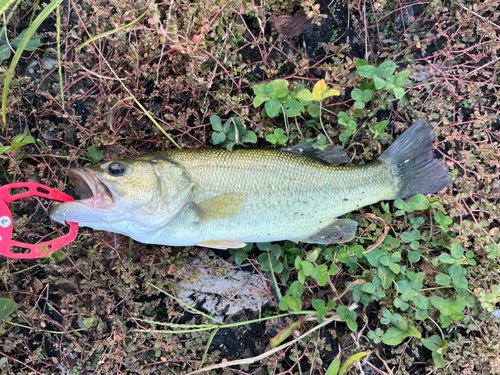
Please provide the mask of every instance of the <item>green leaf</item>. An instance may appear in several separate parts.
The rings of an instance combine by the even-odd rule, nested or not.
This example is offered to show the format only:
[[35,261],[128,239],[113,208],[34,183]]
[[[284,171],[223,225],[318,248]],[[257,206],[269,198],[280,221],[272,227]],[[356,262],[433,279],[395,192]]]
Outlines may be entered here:
[[233,147],[234,147],[235,143],[234,141],[231,141],[227,139],[219,146],[226,148],[228,151],[232,151]]
[[[23,49],[26,51],[32,51],[39,47],[41,43],[40,38],[38,37],[32,37],[28,42],[25,48]],[[11,46],[12,46],[16,51],[19,46],[22,40],[28,29],[24,29],[16,38],[10,41]]]
[[90,146],[88,149],[88,156],[92,163],[97,163],[101,161],[103,157],[103,155],[100,149],[95,146]]
[[338,373],[340,366],[341,363],[340,358],[340,354],[339,352],[339,356],[336,357],[332,362],[328,368],[325,374],[326,375],[338,375]]
[[259,95],[263,94],[267,95],[267,93],[266,89],[268,84],[267,82],[264,82],[257,85],[254,85],[252,88],[254,92],[255,95]]
[[451,278],[449,276],[442,274],[438,274],[437,276],[436,274],[435,280],[438,285],[445,286],[449,286],[451,282]]
[[0,64],[5,60],[9,59],[11,55],[11,51],[8,45],[6,44],[2,44],[4,45],[0,45]]
[[365,102],[367,102],[371,100],[373,96],[373,91],[370,89],[365,89],[364,91],[363,89],[361,100]]
[[376,287],[371,283],[366,283],[361,286],[361,290],[367,293],[371,294],[375,294],[376,290]]
[[428,307],[428,299],[424,296],[421,294],[417,292],[415,296],[413,297],[413,301],[418,308],[424,310],[426,310]]
[[263,103],[269,100],[271,100],[272,99],[268,97],[267,94],[263,93],[265,94],[259,94],[255,97],[253,101],[253,105],[255,108],[259,106]]
[[383,89],[385,86],[387,82],[379,77],[378,75],[374,75],[373,80],[374,78],[375,88],[378,90]]
[[468,285],[468,280],[463,276],[459,276],[457,277],[453,277],[453,283],[456,289],[467,289]]
[[442,253],[438,258],[442,263],[449,264],[454,264],[455,262],[455,257],[454,259],[451,255],[447,253]]
[[221,119],[220,117],[216,115],[212,115],[211,117],[210,115],[210,122],[212,126],[212,129],[218,132],[221,132],[222,130],[222,124]]
[[95,319],[91,317],[88,317],[83,320],[83,324],[84,324],[86,328],[90,328],[94,325]]
[[286,311],[290,308],[290,304],[294,304],[294,298],[291,296],[287,295],[282,297],[279,303],[279,307],[281,309],[279,310]]
[[383,79],[387,79],[386,78],[394,73],[397,67],[395,63],[391,61],[385,61],[379,66],[376,72],[377,76]]
[[427,348],[432,351],[433,351],[437,350],[442,347],[443,343],[441,337],[437,335],[434,335],[427,338],[421,339],[421,343]]
[[398,328],[403,331],[406,332],[408,328],[407,322],[404,320],[400,314],[399,314],[396,313],[391,316],[391,323]]
[[345,306],[339,306],[337,309],[337,314],[338,314],[340,319],[344,321],[348,319],[350,310]]
[[270,100],[265,102],[265,107],[267,114],[270,118],[276,117],[279,113],[281,108],[281,104],[279,100],[275,99]]
[[351,93],[351,95],[352,99],[362,101],[363,96],[363,92],[359,89],[354,89]]
[[247,253],[244,251],[238,250],[234,255],[235,259],[235,263],[238,265],[241,265],[248,257],[248,253]]
[[15,311],[16,305],[14,302],[9,299],[5,298],[0,298],[0,322],[4,321],[2,320],[8,317]]
[[396,76],[394,81],[394,85],[397,87],[402,87],[406,82],[410,74],[410,71],[400,71]]
[[436,366],[440,368],[442,368],[445,366],[444,359],[442,354],[437,352],[438,351],[432,351],[432,357]]
[[256,134],[252,131],[246,131],[240,138],[240,142],[243,143],[255,143],[257,142],[257,138]]
[[362,66],[369,65],[369,64],[366,60],[362,59],[358,59],[357,61],[356,59],[356,63],[355,65],[356,69],[360,69]]
[[266,139],[267,141],[273,144],[276,144],[278,140],[276,136],[273,134],[271,134],[266,137]]
[[351,356],[345,361],[340,370],[339,375],[343,375],[347,374],[347,371],[361,358],[371,354],[373,352],[361,352],[355,354]]
[[354,106],[355,108],[360,109],[364,108],[365,107],[365,103],[362,101],[358,101],[360,100],[356,101],[355,100]]
[[413,263],[415,263],[419,262],[421,257],[419,253],[416,251],[410,251],[408,254],[408,260]]
[[304,272],[305,276],[310,276],[312,273],[314,269],[314,266],[309,262],[305,260],[304,259],[301,263],[302,269]]
[[223,143],[226,139],[226,134],[222,133],[223,132],[214,131],[212,134],[212,139],[215,144],[219,144]]
[[379,266],[377,275],[381,279],[383,288],[385,289],[389,289],[391,285],[395,278],[395,273],[387,267],[385,266]]
[[324,301],[320,299],[313,299],[311,302],[311,303],[313,307],[316,311],[326,311],[326,305]]
[[384,344],[393,346],[398,345],[403,342],[403,341],[407,336],[406,332],[403,331],[398,328],[394,327],[390,327],[383,336],[382,340]]
[[405,90],[402,88],[393,88],[394,95],[396,99],[400,99],[403,98],[404,94],[405,94]]
[[423,309],[416,309],[415,312],[415,319],[420,320],[426,320],[428,317],[428,311]]
[[401,235],[401,240],[405,243],[410,243],[413,239],[411,233],[407,232],[403,232]]
[[419,339],[421,338],[421,333],[413,326],[409,326],[407,331],[406,332],[407,335],[413,337],[415,337]]
[[298,281],[294,281],[289,288],[289,291],[292,296],[296,298],[300,298],[302,296],[303,292],[303,284]]
[[330,276],[334,276],[335,275],[339,272],[339,268],[336,264],[332,263],[330,267],[329,274]]
[[299,91],[297,95],[297,98],[305,101],[316,101],[316,99],[313,95],[310,90],[306,89],[302,89],[304,90]]
[[[286,80],[282,79],[278,79],[268,83],[266,88],[266,92],[268,96],[275,99],[282,98],[286,97],[288,94],[288,83]],[[267,112],[267,107],[266,110]],[[269,110],[268,113],[269,115]]]
[[320,108],[319,104],[315,103],[312,103],[308,105],[308,113],[313,117],[317,117],[319,116]]
[[375,74],[377,70],[374,66],[370,65],[365,65],[356,70],[358,71],[357,72],[360,76],[371,79]]
[[284,111],[287,117],[295,117],[301,115],[304,111],[304,106],[300,103],[290,98],[288,98],[285,102],[283,106],[284,107]]
[[295,87],[294,88],[290,93],[291,96],[297,98],[298,93],[303,90],[305,89],[305,88],[304,84],[300,84]]
[[319,255],[321,250],[319,248],[315,248],[315,249],[308,252],[306,258],[309,262],[315,262],[317,259]]
[[428,200],[426,196],[422,194],[417,194],[409,199],[408,202],[409,203],[413,204],[414,208],[414,210],[424,210],[428,209],[430,205]]
[[455,243],[451,248],[451,256],[456,259],[462,258],[464,254],[464,250],[462,246],[458,243]]
[[356,332],[358,328],[358,326],[355,319],[351,318],[348,318],[346,321],[346,323],[348,327],[351,331]]

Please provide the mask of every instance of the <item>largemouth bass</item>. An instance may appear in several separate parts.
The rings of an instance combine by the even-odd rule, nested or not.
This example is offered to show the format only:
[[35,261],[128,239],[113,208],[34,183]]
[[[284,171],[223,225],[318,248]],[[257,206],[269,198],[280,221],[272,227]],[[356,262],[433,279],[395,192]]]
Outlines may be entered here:
[[54,206],[50,213],[52,219],[59,222],[76,222],[81,226],[123,234],[143,243],[176,246],[197,245],[223,249],[241,247],[250,242],[268,242],[284,240],[309,243],[328,244],[348,242],[355,236],[358,222],[338,217],[357,209],[384,200],[410,197],[419,193],[431,194],[451,185],[452,181],[448,168],[433,156],[434,131],[426,121],[420,119],[402,134],[377,160],[362,166],[343,166],[326,162],[320,155],[306,156],[317,151],[310,147],[298,146],[289,151],[275,150],[235,150],[231,152],[219,149],[170,150],[99,163],[88,167],[70,169],[67,174],[79,192],[82,199]]

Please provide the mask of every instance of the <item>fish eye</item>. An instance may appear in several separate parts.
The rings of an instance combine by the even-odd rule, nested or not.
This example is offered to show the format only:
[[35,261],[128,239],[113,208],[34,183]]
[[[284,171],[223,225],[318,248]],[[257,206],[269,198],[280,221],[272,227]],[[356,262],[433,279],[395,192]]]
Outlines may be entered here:
[[110,175],[115,176],[120,176],[124,174],[125,172],[126,171],[124,166],[120,163],[116,162],[112,162],[107,166],[107,170]]

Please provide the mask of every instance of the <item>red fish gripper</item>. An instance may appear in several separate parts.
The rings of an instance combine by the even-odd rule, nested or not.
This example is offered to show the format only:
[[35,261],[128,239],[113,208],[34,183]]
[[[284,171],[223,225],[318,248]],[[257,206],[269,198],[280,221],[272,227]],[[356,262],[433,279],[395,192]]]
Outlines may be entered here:
[[[42,257],[70,243],[76,238],[78,230],[78,223],[67,223],[69,226],[69,233],[64,236],[41,243],[37,244],[31,244],[15,241],[11,239],[13,231],[13,219],[8,204],[19,199],[35,196],[62,202],[66,202],[75,200],[71,196],[41,184],[28,182],[29,183],[13,183],[0,187],[0,255],[10,258],[19,259],[34,259]],[[11,251],[12,246],[31,250],[27,253],[15,253]],[[12,189],[22,189],[25,191],[15,194],[11,193]]]

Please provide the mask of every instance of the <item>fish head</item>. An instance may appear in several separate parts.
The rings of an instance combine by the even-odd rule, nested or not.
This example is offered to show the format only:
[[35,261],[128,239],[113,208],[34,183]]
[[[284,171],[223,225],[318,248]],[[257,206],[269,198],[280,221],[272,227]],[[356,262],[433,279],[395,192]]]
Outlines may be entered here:
[[[150,231],[165,223],[173,214],[172,208],[169,204],[172,196],[175,196],[178,183],[178,176],[174,174],[174,178],[168,178],[168,171],[161,167],[159,160],[149,157],[133,157],[121,160],[104,162],[81,168],[69,168],[68,176],[80,195],[80,200],[63,203],[53,207],[50,212],[50,217],[55,221],[63,223],[68,222],[75,222],[82,226],[125,234],[140,233]],[[172,166],[171,162],[165,164]]]

